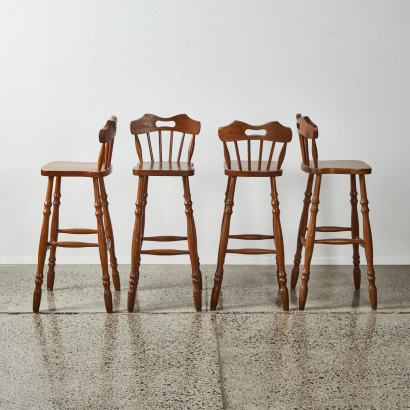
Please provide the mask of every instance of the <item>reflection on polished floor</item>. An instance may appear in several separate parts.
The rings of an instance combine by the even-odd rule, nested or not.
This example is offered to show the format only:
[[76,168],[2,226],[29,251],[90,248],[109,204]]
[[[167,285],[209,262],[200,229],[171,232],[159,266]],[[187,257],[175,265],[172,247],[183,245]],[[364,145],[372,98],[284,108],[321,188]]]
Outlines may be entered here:
[[379,300],[379,311],[371,312],[365,274],[362,279],[362,290],[354,291],[351,266],[312,266],[308,301],[304,312],[298,312],[297,291],[290,292],[290,312],[282,312],[275,274],[269,266],[226,266],[219,308],[216,312],[209,312],[209,300],[215,266],[203,266],[203,313],[196,313],[193,304],[189,265],[143,265],[134,314],[127,314],[128,265],[119,266],[123,290],[114,294],[114,315],[105,314],[100,268],[96,265],[58,265],[54,292],[43,291],[42,314],[31,314],[31,303],[35,266],[0,266],[0,409],[310,409],[410,409],[410,266],[378,266],[376,272]]

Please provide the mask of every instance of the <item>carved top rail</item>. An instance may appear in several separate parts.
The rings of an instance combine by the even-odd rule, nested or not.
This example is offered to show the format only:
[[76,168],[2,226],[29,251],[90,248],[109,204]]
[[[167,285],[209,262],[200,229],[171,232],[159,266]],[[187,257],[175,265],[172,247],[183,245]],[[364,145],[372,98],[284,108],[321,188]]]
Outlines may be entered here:
[[[139,138],[139,134],[147,134],[148,147],[149,149],[151,162],[154,162],[154,153],[152,147],[150,132],[158,132],[159,150],[159,162],[163,162],[162,135],[162,131],[170,131],[170,138],[168,158],[168,162],[172,162],[174,132],[182,133],[176,163],[180,162],[183,147],[186,133],[192,135],[188,151],[188,157],[187,162],[190,163],[192,158],[195,144],[195,137],[200,131],[201,123],[191,119],[186,114],[182,114],[167,118],[161,117],[151,114],[145,114],[144,116],[137,120],[131,122],[130,127],[131,132],[135,137],[136,150],[141,163],[143,163],[143,155],[141,145]],[[176,125],[159,125],[158,122],[174,122]]]

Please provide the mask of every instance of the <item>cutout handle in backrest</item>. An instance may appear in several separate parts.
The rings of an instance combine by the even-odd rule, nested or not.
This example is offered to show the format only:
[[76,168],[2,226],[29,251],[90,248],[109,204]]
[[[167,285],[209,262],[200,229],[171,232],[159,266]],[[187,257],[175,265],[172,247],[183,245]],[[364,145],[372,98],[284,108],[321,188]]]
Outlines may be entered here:
[[[235,121],[227,126],[219,128],[218,133],[220,139],[227,142],[230,141],[253,140],[260,140],[287,143],[291,141],[292,137],[292,132],[290,128],[282,126],[279,122],[270,122],[266,124],[258,126],[253,126],[240,121]],[[255,135],[257,134],[246,135],[250,133],[248,130],[266,130],[266,135]]]
[[242,171],[242,164],[238,147],[238,141],[247,141],[247,170],[251,171],[251,140],[260,140],[259,151],[258,170],[261,170],[263,147],[264,140],[272,142],[269,158],[267,165],[266,170],[270,170],[275,143],[279,142],[284,144],[280,153],[276,169],[280,169],[284,159],[287,143],[291,141],[292,137],[292,132],[290,128],[282,126],[279,122],[270,122],[259,126],[255,126],[239,121],[235,121],[227,126],[218,128],[219,139],[223,140],[225,161],[229,170],[231,167],[231,161],[227,142],[234,142],[236,155],[239,169]]
[[111,165],[112,154],[113,150],[114,140],[116,134],[117,124],[117,116],[112,116],[107,122],[104,128],[100,130],[99,135],[99,140],[102,144],[98,160],[98,170],[100,171],[104,169],[108,169]]
[[296,120],[300,143],[302,158],[303,163],[307,166],[309,166],[310,159],[309,152],[309,139],[313,140],[312,141],[312,157],[315,169],[318,167],[318,153],[317,149],[316,140],[318,137],[318,129],[316,125],[312,122],[308,116],[303,116],[300,114],[296,114]]
[[177,158],[178,164],[180,161],[185,138],[185,134],[191,134],[192,136],[188,150],[188,162],[191,162],[195,145],[195,137],[200,131],[201,123],[191,119],[186,114],[182,114],[167,118],[159,117],[152,114],[145,114],[144,116],[137,120],[131,122],[130,126],[131,132],[135,137],[136,148],[139,159],[142,164],[143,158],[141,144],[138,135],[141,134],[147,134],[147,138],[151,162],[154,162],[154,153],[152,148],[151,137],[150,133],[158,132],[159,144],[159,160],[161,163],[163,159],[162,144],[162,131],[170,131],[170,136],[169,153],[168,158],[164,156],[170,163],[172,159],[174,132],[182,133]]

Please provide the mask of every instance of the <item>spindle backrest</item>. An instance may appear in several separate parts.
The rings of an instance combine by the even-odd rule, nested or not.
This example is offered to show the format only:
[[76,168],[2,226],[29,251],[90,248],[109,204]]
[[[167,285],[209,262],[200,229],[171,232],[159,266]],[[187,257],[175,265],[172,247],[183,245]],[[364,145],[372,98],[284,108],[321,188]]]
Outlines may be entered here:
[[[247,141],[247,152],[248,170],[251,171],[251,140],[260,140],[258,163],[258,171],[261,171],[263,147],[263,142],[266,141],[272,142],[268,161],[266,171],[270,170],[275,144],[276,143],[283,143],[283,146],[280,152],[277,164],[278,171],[281,167],[285,156],[287,143],[291,141],[292,137],[292,133],[291,129],[283,126],[278,122],[270,122],[263,125],[255,126],[239,121],[235,121],[227,126],[219,128],[218,132],[220,140],[223,141],[225,159],[228,169],[231,169],[231,161],[227,142],[234,142],[236,155],[239,168],[242,172],[242,164],[239,151],[238,141]],[[246,130],[265,130],[265,135],[247,135]]]
[[102,144],[98,160],[98,171],[108,169],[111,165],[112,152],[113,152],[114,139],[116,134],[117,122],[117,116],[112,116],[107,122],[104,128],[100,130],[99,136],[99,140]]
[[299,136],[302,158],[304,164],[309,167],[310,158],[309,155],[309,144],[308,140],[311,139],[312,141],[312,157],[315,168],[318,168],[318,153],[317,149],[316,140],[318,137],[318,129],[316,125],[312,122],[308,116],[302,116],[301,114],[297,114],[296,117],[297,127]]
[[[152,148],[150,133],[153,132],[158,132],[159,144],[159,162],[163,162],[162,137],[162,131],[170,131],[170,137],[168,162],[172,162],[174,132],[182,133],[176,162],[179,163],[181,158],[182,149],[184,144],[185,134],[190,134],[192,135],[188,151],[188,155],[187,162],[190,163],[192,158],[195,144],[195,136],[199,134],[201,125],[200,122],[190,119],[186,114],[182,114],[167,118],[159,117],[152,114],[145,114],[144,116],[137,120],[131,122],[130,126],[131,132],[135,137],[136,150],[139,158],[140,163],[143,163],[143,157],[141,145],[139,138],[139,134],[147,134],[147,138],[151,162],[154,162],[154,154]],[[171,122],[175,122],[175,126],[158,126],[157,121]]]

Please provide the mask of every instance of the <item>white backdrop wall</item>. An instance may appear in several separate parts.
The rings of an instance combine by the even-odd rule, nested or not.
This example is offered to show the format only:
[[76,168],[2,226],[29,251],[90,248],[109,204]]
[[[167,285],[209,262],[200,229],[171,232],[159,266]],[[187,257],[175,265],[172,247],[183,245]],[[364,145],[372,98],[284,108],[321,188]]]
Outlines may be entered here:
[[[223,173],[223,150],[217,134],[218,127],[237,119],[256,124],[277,120],[294,130],[293,140],[288,147],[283,176],[277,180],[287,263],[292,263],[307,175],[300,170],[300,149],[295,127],[295,114],[299,112],[310,117],[319,127],[319,158],[324,159],[361,159],[373,166],[373,174],[366,177],[376,264],[406,264],[410,262],[409,217],[409,151],[408,124],[410,91],[410,1],[400,1],[301,1],[188,0],[136,1],[1,1],[0,31],[1,69],[0,77],[2,126],[0,264],[36,263],[47,179],[39,174],[44,163],[55,160],[96,161],[99,149],[98,132],[112,114],[118,116],[118,129],[113,157],[114,171],[106,180],[119,263],[129,263],[137,186],[131,170],[138,161],[128,123],[148,112],[167,117],[184,112],[203,124],[194,155],[196,175],[190,180],[201,262],[207,264],[216,263],[226,179]],[[181,178],[150,178],[145,234],[182,235],[187,231]],[[237,185],[231,233],[270,233],[272,229],[269,179],[240,179]],[[73,179],[62,180],[61,227],[95,227],[94,203],[91,179]],[[319,225],[350,225],[350,179],[344,176],[324,176],[318,218]],[[351,264],[352,248],[320,246],[315,247],[313,263]],[[60,249],[57,253],[57,263],[99,263],[97,249]],[[272,257],[227,255],[227,263],[272,263]],[[165,258],[146,256],[142,263],[189,263],[188,256]]]

